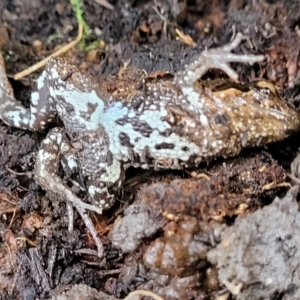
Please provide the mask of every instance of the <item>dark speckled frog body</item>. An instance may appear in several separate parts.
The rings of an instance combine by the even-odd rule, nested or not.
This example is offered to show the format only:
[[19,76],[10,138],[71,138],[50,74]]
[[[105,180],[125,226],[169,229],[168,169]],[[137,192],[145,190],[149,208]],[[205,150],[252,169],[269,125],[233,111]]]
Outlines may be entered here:
[[271,84],[264,82],[259,82],[251,85],[202,83],[198,81],[209,68],[218,68],[224,71],[232,80],[237,81],[237,74],[229,67],[229,62],[256,63],[262,61],[264,56],[231,54],[231,52],[242,40],[240,33],[231,43],[220,48],[212,49],[203,52],[190,64],[167,79],[148,80],[145,78],[137,85],[116,84],[117,89],[109,92],[104,83],[97,83],[89,74],[60,58],[51,59],[37,82],[36,90],[32,93],[30,109],[26,109],[16,101],[5,76],[0,77],[0,118],[9,125],[32,130],[42,130],[58,114],[65,127],[50,130],[39,151],[35,171],[35,179],[44,189],[61,194],[70,201],[75,197],[56,174],[59,162],[64,158],[70,168],[80,170],[86,180],[87,189],[96,211],[100,212],[114,203],[114,192],[121,187],[124,177],[124,168],[129,166],[159,169],[179,169],[199,164],[203,160],[210,160],[220,156],[224,157],[236,155],[245,147],[261,145],[280,140],[286,137],[288,133],[299,128],[299,120],[296,111],[279,97]]

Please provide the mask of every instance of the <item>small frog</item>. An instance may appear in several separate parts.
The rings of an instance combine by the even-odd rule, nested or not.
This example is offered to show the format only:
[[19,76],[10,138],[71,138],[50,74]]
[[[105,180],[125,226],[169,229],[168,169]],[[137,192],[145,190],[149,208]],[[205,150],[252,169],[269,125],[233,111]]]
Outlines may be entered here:
[[[230,52],[239,45],[243,38],[242,34],[237,34],[232,42],[222,47],[203,51],[192,63],[187,65],[168,79],[143,80],[142,84],[130,85],[116,83],[117,90],[109,90],[105,82],[99,83],[93,79],[91,75],[61,58],[53,58],[48,61],[45,69],[37,81],[36,89],[32,92],[30,109],[24,108],[15,98],[6,77],[3,58],[0,62],[0,119],[8,125],[35,131],[44,130],[57,114],[65,127],[51,129],[41,145],[37,157],[35,169],[35,180],[43,189],[59,195],[74,204],[83,216],[86,209],[100,213],[114,203],[116,194],[122,186],[125,168],[129,166],[144,168],[163,169],[181,169],[197,165],[202,161],[237,155],[242,148],[262,145],[284,139],[291,132],[299,129],[299,119],[296,110],[277,95],[271,83],[261,82],[247,85],[237,84],[238,76],[228,63],[237,62],[253,64],[265,60],[264,55],[234,54]],[[63,158],[71,170],[79,170],[84,177],[91,204],[85,203],[72,193],[57,174],[58,167]],[[198,81],[211,68],[223,70],[233,82],[229,84]]]

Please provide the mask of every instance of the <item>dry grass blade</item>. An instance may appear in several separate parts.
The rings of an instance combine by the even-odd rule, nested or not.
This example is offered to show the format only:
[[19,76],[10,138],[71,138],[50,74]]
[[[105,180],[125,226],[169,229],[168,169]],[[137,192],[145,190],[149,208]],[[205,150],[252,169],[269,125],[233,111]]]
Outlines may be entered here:
[[14,80],[18,80],[32,73],[45,65],[47,61],[53,57],[59,56],[60,55],[66,52],[72,48],[81,40],[83,33],[83,28],[82,24],[79,23],[78,28],[78,35],[76,39],[64,46],[60,49],[39,62],[24,70],[14,75],[13,78]]
[[178,36],[177,39],[181,41],[190,46],[195,47],[197,45],[194,41],[189,35],[185,35],[183,32],[176,28],[175,30]]
[[104,0],[94,0],[95,2],[99,4],[108,9],[113,10],[114,10],[114,6],[109,3],[108,1]]

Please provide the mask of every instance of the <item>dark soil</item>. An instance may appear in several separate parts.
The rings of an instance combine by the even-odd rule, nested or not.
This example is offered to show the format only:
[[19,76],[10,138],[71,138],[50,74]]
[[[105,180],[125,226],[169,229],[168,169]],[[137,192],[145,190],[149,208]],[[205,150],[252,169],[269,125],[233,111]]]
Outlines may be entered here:
[[[83,284],[117,298],[124,298],[131,291],[139,289],[151,290],[166,299],[216,299],[224,288],[218,280],[216,267],[205,259],[206,252],[219,242],[220,235],[214,234],[219,223],[229,227],[238,218],[250,214],[271,203],[276,196],[283,196],[292,183],[287,174],[300,146],[299,134],[265,148],[247,149],[239,157],[226,160],[222,159],[186,172],[169,172],[155,173],[129,169],[123,193],[116,205],[102,216],[91,215],[105,248],[105,257],[101,259],[81,254],[77,250],[84,248],[96,249],[94,243],[79,216],[75,213],[74,231],[69,233],[66,205],[62,199],[53,199],[38,187],[31,176],[37,150],[46,133],[32,133],[9,127],[0,122],[0,299],[51,299],[79,284]],[[131,0],[109,1],[115,8],[110,10],[98,4],[96,0],[85,0],[82,8],[91,33],[86,42],[87,46],[94,45],[93,50],[72,49],[66,55],[71,62],[87,70],[99,80],[109,74],[118,76],[128,62],[124,77],[137,78],[142,70],[149,73],[156,71],[176,72],[195,55],[204,49],[222,45],[229,41],[234,33],[241,32],[248,37],[250,43],[244,43],[236,50],[241,53],[265,54],[268,58],[261,68],[238,64],[234,66],[243,82],[264,78],[276,84],[279,94],[298,108],[300,99],[299,53],[300,47],[300,1],[219,1],[185,1],[175,0],[137,1]],[[7,75],[12,75],[43,59],[57,48],[77,37],[77,22],[69,0],[0,0],[0,41],[7,65]],[[32,89],[39,72],[18,81],[11,81],[17,99],[28,105]],[[284,290],[278,283],[278,290],[264,293],[264,288],[260,287],[260,298],[265,299],[290,299],[291,290]],[[177,38],[176,29],[191,37],[196,46],[192,46]],[[247,282],[244,286],[248,299],[256,299],[251,294],[254,282]],[[78,296],[75,291],[72,299],[93,299],[88,293]],[[220,72],[210,72],[209,77],[226,77]],[[125,218],[112,230],[115,220],[125,214]],[[166,249],[172,249],[172,254],[165,255]],[[295,285],[297,281],[283,279]],[[133,208],[128,205],[134,202],[137,206]],[[296,220],[297,216],[292,215],[291,220]]]

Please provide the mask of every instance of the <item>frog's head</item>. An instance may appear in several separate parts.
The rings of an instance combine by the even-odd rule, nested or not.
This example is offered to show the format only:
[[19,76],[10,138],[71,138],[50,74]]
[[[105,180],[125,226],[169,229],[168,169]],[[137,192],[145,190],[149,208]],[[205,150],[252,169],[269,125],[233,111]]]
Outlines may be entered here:
[[[240,133],[240,142],[242,147],[257,146],[282,140],[292,133],[297,132],[300,128],[299,112],[287,101],[281,98],[274,85],[266,81],[262,80],[248,84],[231,83],[227,86],[216,85],[212,95],[217,103],[216,107],[219,108],[216,120],[216,124],[230,128],[231,132]],[[225,111],[227,113],[220,114],[221,111]]]
[[89,73],[71,64],[62,58],[52,58],[47,64],[46,69],[47,77],[47,84],[50,96],[53,103],[53,108],[56,109],[58,114],[65,126],[67,128],[71,131],[80,131],[96,129],[99,125],[99,121],[105,105],[105,101],[100,97],[98,84]]

